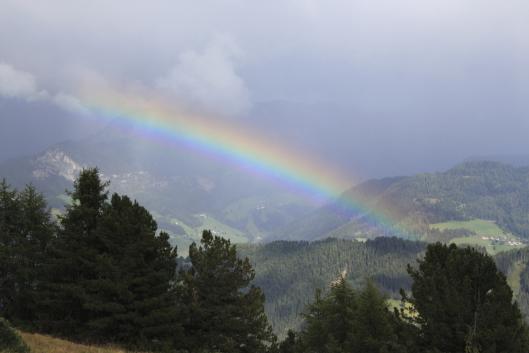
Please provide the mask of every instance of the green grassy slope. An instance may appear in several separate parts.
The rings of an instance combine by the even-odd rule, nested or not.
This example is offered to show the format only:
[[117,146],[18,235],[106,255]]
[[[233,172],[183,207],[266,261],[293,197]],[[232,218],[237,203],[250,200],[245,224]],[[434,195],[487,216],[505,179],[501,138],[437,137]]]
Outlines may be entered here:
[[494,221],[478,219],[474,219],[466,221],[454,221],[432,224],[431,228],[437,229],[441,231],[454,230],[467,230],[473,234],[452,238],[450,241],[458,245],[473,245],[485,248],[489,254],[494,255],[501,252],[526,247],[527,242],[499,228]]

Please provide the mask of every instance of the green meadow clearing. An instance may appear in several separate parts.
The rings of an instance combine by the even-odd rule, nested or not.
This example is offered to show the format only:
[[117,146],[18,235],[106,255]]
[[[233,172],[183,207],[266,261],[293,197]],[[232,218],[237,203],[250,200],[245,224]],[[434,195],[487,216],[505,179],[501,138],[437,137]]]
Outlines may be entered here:
[[431,228],[436,228],[440,230],[445,230],[464,229],[475,233],[482,236],[490,236],[505,235],[504,231],[498,227],[494,221],[490,221],[481,219],[472,219],[474,220],[462,221],[453,221],[445,222],[441,223],[431,224]]
[[432,224],[429,227],[441,230],[447,230],[464,229],[475,233],[475,235],[463,237],[458,237],[451,240],[451,242],[457,245],[473,245],[480,246],[486,249],[489,254],[494,255],[500,252],[521,248],[526,246],[526,244],[521,242],[519,238],[502,230],[494,221],[479,219],[472,219],[474,220],[462,221],[454,221]]

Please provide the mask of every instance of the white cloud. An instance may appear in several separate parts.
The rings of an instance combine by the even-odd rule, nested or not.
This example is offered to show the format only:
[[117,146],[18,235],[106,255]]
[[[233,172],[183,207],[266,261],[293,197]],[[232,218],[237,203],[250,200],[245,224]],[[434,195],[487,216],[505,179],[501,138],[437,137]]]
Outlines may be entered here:
[[242,53],[239,47],[229,37],[217,37],[201,51],[190,50],[181,54],[177,64],[171,69],[167,75],[156,80],[156,87],[165,93],[175,97],[181,102],[195,108],[214,113],[231,116],[243,113],[250,107],[249,91],[244,81],[237,73],[235,68],[237,60],[241,57]]
[[32,74],[23,71],[17,70],[8,64],[0,62],[0,96],[11,98],[19,98],[27,100],[33,100],[45,98],[47,95],[45,91],[39,91],[35,79]]
[[8,64],[0,62],[0,97],[23,99],[27,101],[47,101],[67,111],[79,114],[87,114],[88,110],[77,98],[68,94],[61,92],[55,94],[51,94],[46,90],[39,88],[35,78],[31,73],[16,69],[12,66]]
[[89,110],[82,103],[79,99],[71,95],[69,95],[61,92],[57,94],[52,98],[53,103],[63,109],[70,112],[84,115],[89,114]]

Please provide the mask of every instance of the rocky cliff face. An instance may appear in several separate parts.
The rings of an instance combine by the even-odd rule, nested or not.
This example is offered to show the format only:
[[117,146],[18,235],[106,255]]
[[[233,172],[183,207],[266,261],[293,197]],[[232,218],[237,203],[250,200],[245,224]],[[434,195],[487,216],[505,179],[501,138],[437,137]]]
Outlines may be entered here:
[[67,153],[58,148],[53,148],[46,151],[41,155],[34,158],[31,162],[34,168],[32,172],[32,175],[35,179],[40,180],[46,179],[50,177],[57,176],[62,177],[69,181],[73,182],[84,166],[70,157]]

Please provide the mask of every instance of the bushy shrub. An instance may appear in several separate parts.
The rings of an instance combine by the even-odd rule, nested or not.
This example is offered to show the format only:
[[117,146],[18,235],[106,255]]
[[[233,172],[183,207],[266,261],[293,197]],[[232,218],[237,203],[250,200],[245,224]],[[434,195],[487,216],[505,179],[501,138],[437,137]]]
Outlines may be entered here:
[[0,353],[29,353],[30,351],[28,347],[24,342],[20,336],[9,323],[6,319],[0,318]]

